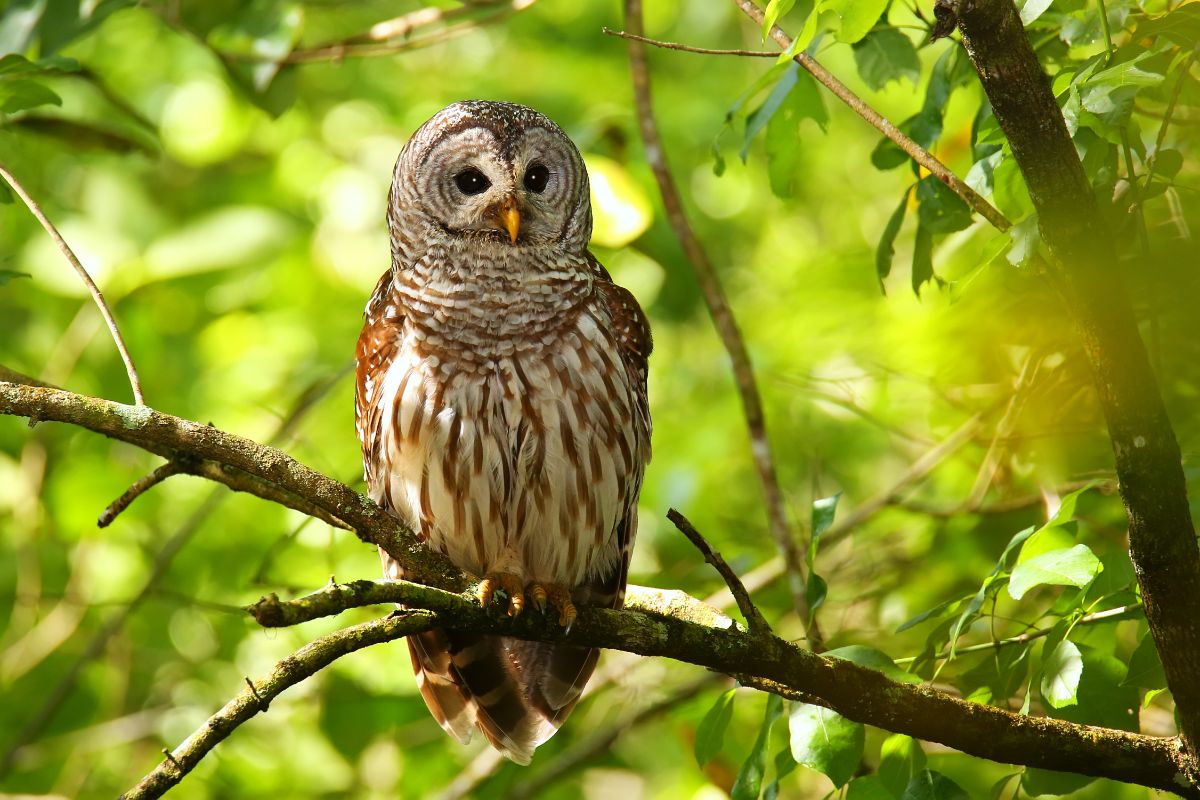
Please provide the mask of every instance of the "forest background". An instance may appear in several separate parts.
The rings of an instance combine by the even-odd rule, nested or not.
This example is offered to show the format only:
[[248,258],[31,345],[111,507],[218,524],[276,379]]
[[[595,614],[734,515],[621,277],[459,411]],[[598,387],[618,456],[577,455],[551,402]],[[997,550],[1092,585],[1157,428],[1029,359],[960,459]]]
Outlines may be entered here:
[[[1161,736],[1176,734],[1172,703],[1140,608],[1103,417],[1076,331],[1047,274],[1030,197],[956,34],[932,40],[933,9],[906,0],[771,2],[767,13],[850,89],[976,189],[1014,227],[1001,232],[789,60],[648,50],[657,124],[688,217],[735,315],[760,391],[775,480],[765,480],[725,344],[710,320],[703,285],[667,214],[640,135],[626,40],[603,32],[628,28],[620,4],[533,0],[398,8],[395,2],[157,2],[13,0],[0,17],[0,158],[57,225],[112,304],[151,407],[279,446],[309,466],[362,489],[349,371],[364,300],[389,262],[383,209],[393,161],[409,133],[447,102],[477,96],[529,104],[557,120],[584,152],[592,176],[596,255],[647,310],[656,339],[649,382],[655,432],[631,581],[708,597],[722,580],[664,514],[679,508],[745,579],[776,633],[869,662],[984,703]],[[13,793],[97,798],[125,791],[254,677],[317,636],[381,615],[380,607],[265,632],[240,607],[271,591],[287,598],[380,571],[374,550],[324,522],[193,477],[174,477],[142,496],[104,530],[95,518],[159,459],[76,428],[1,418],[0,429],[0,788]],[[527,769],[446,739],[420,703],[402,644],[357,651],[292,689],[220,745],[172,795],[183,797],[716,797],[787,796],[901,797],[913,772],[933,768],[973,797],[1067,793],[1080,798],[1148,797],[1149,789],[998,764],[837,719],[844,736],[813,745],[811,706],[778,702],[696,666],[609,652],[589,698]],[[1193,497],[1200,435],[1197,251],[1200,4],[1027,0],[1020,12],[1118,246],[1120,263],[1180,446]],[[91,297],[20,199],[0,207],[0,366],[78,392],[130,403],[126,371]],[[655,0],[645,6],[646,35],[703,47],[778,52],[735,2]],[[781,538],[796,542],[807,581],[779,579]],[[1053,580],[1027,566],[1062,553]]]

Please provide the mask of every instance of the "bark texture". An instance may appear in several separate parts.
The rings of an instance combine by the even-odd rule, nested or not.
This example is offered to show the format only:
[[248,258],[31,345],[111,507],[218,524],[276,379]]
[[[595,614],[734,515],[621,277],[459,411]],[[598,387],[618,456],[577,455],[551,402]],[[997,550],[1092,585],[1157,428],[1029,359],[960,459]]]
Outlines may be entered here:
[[942,15],[956,18],[966,48],[1026,180],[1053,263],[1052,273],[1080,330],[1110,434],[1120,489],[1129,520],[1129,550],[1145,602],[1145,610],[1177,707],[1181,730],[1191,752],[1190,779],[1198,780],[1194,748],[1200,741],[1200,559],[1190,513],[1179,449],[1131,305],[1126,281],[1117,262],[1115,242],[1103,219],[1046,76],[1042,70],[1011,0],[939,1]]

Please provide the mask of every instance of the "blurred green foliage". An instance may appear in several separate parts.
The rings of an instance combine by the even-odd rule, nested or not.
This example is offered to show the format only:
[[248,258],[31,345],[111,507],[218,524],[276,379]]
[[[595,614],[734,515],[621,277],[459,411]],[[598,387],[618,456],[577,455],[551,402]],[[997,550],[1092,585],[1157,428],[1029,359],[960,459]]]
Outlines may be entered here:
[[[1001,235],[790,63],[651,51],[658,118],[694,225],[720,271],[755,363],[789,508],[803,533],[876,504],[847,535],[810,548],[821,626],[842,657],[951,686],[975,701],[1150,733],[1173,733],[1172,705],[1138,611],[1091,625],[1084,615],[1137,603],[1107,442],[1077,341],[1048,281],[1030,265],[1040,246],[1025,185],[958,42],[928,42],[930,7],[901,0],[771,0],[768,11],[850,87],[994,202],[1017,226]],[[366,295],[389,263],[383,210],[394,157],[416,125],[452,100],[482,96],[530,104],[560,122],[588,157],[597,208],[596,254],[648,309],[656,339],[651,378],[655,458],[647,473],[632,581],[707,595],[719,580],[662,515],[680,507],[742,574],[775,556],[731,372],[690,270],[660,208],[634,120],[624,41],[600,33],[623,27],[617,2],[476,3],[383,46],[362,40],[375,24],[421,7],[382,1],[9,0],[0,18],[0,158],[44,206],[115,306],[151,406],[265,441],[272,438],[314,468],[361,487],[348,369]],[[126,789],[252,677],[315,636],[380,609],[279,631],[260,631],[237,607],[271,591],[286,595],[379,572],[376,555],[349,536],[255,499],[179,476],[140,498],[110,529],[96,529],[95,517],[156,459],[81,431],[0,418],[0,757],[9,761],[0,785],[7,792],[102,798]],[[1188,466],[1200,449],[1197,225],[1200,4],[1026,0],[1021,10],[1115,237]],[[478,774],[473,798],[520,792],[569,751],[701,674],[694,667],[609,653],[594,695],[525,770],[448,740],[423,708],[399,644],[356,653],[294,689],[225,742],[173,793],[181,797],[434,797]],[[1015,770],[835,719],[714,681],[709,689],[621,732],[613,744],[537,793],[546,797],[823,797],[847,780],[846,798],[954,797],[1072,792],[1082,798],[1145,798],[1147,790],[1032,770]],[[82,392],[129,400],[124,371],[91,301],[36,222],[16,203],[0,207],[0,364]],[[652,0],[646,7],[649,35],[712,47],[767,47],[734,5],[706,0]],[[801,636],[787,590],[773,584],[755,597],[782,635]],[[911,467],[966,425],[966,442],[908,482]],[[1020,646],[974,647],[1034,630],[1047,634]]]

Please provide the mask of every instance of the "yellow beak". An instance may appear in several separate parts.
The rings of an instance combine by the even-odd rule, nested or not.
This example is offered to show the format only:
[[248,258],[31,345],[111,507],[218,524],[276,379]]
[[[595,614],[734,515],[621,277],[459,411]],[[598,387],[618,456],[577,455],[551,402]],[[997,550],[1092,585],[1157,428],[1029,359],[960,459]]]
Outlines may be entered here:
[[504,200],[496,214],[496,221],[500,226],[504,230],[508,233],[512,243],[516,242],[519,233],[520,225],[520,215],[514,198],[510,196]]

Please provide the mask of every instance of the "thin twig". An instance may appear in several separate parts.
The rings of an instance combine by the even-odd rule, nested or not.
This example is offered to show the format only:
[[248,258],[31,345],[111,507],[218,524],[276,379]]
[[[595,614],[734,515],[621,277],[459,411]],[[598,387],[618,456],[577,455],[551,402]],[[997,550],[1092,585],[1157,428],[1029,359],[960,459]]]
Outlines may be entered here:
[[169,460],[135,482],[118,498],[101,513],[97,521],[98,527],[103,528],[107,527],[139,496],[169,477],[190,471],[180,460]]
[[[972,416],[947,438],[915,460],[901,475],[886,488],[861,503],[836,521],[821,537],[821,546],[826,549],[842,539],[880,511],[892,504],[893,498],[924,478],[935,468],[965,444],[971,441],[982,426],[985,414],[981,412]],[[746,574],[741,580],[749,592],[759,591],[774,582],[785,572],[782,558],[777,556]],[[727,589],[723,589],[705,598],[704,603],[723,609],[734,600]]]
[[[290,64],[384,55],[425,47],[459,37],[485,25],[500,21],[533,5],[536,0],[505,0],[501,2],[476,3],[449,9],[428,7],[376,24],[365,34],[294,51],[280,61]],[[442,28],[424,36],[408,38],[415,30],[480,10],[491,11],[477,18]],[[222,53],[227,57],[237,60],[262,61],[261,57]]]
[[[877,129],[920,165],[928,170],[959,196],[974,210],[1000,231],[1007,231],[1012,224],[1003,214],[958,177],[945,165],[928,151],[915,142],[867,104],[811,56],[801,52],[794,57],[795,61],[864,120]],[[732,0],[754,22],[761,26],[764,20],[763,11],[751,0]],[[769,32],[772,39],[786,52],[791,46],[793,40],[776,24]]]
[[605,26],[601,32],[607,35],[642,43],[661,48],[706,55],[752,57],[761,57],[778,59],[780,55],[776,52],[738,49],[713,49],[696,47],[673,42],[652,39],[644,36],[632,34],[624,31],[615,31]]
[[[963,647],[956,647],[952,656],[956,657],[968,654],[999,649],[1003,647],[1028,643],[1044,637],[1056,630],[1056,625],[1007,638]],[[1143,609],[1141,601],[1127,605],[1089,614],[1080,618],[1074,625],[1083,626],[1106,622],[1114,622],[1129,618]],[[897,665],[913,663],[920,656],[911,656],[893,659]],[[952,654],[948,650],[933,656],[936,661],[950,658]]]
[[99,288],[54,225],[46,216],[39,205],[5,166],[0,162],[0,174],[23,201],[52,239],[85,284],[107,325],[126,368],[135,404],[141,406],[145,404],[138,374],[115,319]]
[[[805,597],[806,576],[797,535],[789,522],[784,497],[778,479],[761,399],[749,354],[715,269],[687,219],[678,190],[670,172],[663,143],[653,112],[650,81],[644,46],[638,38],[628,38],[628,45],[637,113],[647,161],[655,177],[668,219],[692,266],[715,327],[730,358],[750,437],[753,460],[758,473],[767,509],[769,528],[785,564],[794,605],[805,626],[809,643],[813,650],[822,650],[823,640],[817,620],[809,614]],[[634,37],[641,37],[643,32],[641,0],[625,0],[626,24]]]
[[287,688],[311,676],[340,657],[372,645],[394,640],[429,629],[437,620],[436,615],[417,611],[409,611],[401,615],[393,614],[383,618],[344,629],[315,640],[278,663],[269,675],[256,682],[246,681],[248,685],[174,750],[167,752],[165,760],[122,796],[122,800],[141,800],[160,797],[179,782],[220,742],[229,736],[238,726],[266,710],[270,702]]
[[772,629],[752,600],[741,580],[724,559],[719,552],[713,550],[708,542],[685,516],[676,509],[670,508],[666,516],[675,526],[702,553],[706,562],[713,566],[720,575],[735,598],[736,602],[752,633],[770,634]]

